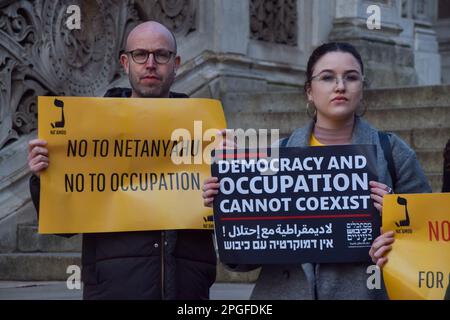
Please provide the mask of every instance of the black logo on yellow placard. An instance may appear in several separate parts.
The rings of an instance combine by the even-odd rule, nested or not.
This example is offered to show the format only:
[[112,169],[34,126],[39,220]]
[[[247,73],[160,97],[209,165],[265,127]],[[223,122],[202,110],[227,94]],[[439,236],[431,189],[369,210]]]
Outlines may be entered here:
[[397,227],[403,227],[410,226],[410,221],[407,204],[407,199],[400,197],[397,198],[397,203],[400,205],[405,207],[405,219],[400,221],[396,222],[395,223]]
[[213,221],[213,215],[209,215],[205,217],[203,217],[204,222],[209,222]]
[[207,229],[208,228],[212,228],[214,227],[213,220],[214,222],[213,215],[207,215],[209,216],[204,216],[203,218],[204,222],[203,224],[203,228]]
[[61,108],[61,117],[60,121],[57,121],[53,123],[51,123],[52,128],[64,128],[65,124],[64,109],[64,102],[60,100],[56,99],[54,101],[54,105],[59,108]]
[[412,229],[410,228],[404,228],[406,227],[410,227],[410,219],[408,209],[408,204],[407,199],[404,198],[399,196],[398,198],[397,196],[397,202],[399,205],[404,207],[405,217],[406,218],[395,223],[396,226],[402,229],[396,229],[397,233],[412,233]]
[[65,135],[67,131],[63,130],[65,126],[64,106],[64,102],[62,100],[56,99],[54,101],[54,106],[61,109],[61,116],[59,120],[51,123],[51,127],[57,130],[51,130],[50,133],[53,134],[61,134]]

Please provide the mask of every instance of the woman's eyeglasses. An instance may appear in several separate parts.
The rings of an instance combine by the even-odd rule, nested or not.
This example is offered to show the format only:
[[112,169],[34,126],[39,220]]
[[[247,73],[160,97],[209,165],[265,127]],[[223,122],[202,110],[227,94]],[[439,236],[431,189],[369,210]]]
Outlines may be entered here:
[[341,81],[350,88],[356,88],[360,86],[364,81],[364,77],[360,74],[355,72],[347,73],[342,76],[337,75],[333,73],[324,72],[310,78],[314,80],[325,86],[334,86],[339,84],[339,81]]

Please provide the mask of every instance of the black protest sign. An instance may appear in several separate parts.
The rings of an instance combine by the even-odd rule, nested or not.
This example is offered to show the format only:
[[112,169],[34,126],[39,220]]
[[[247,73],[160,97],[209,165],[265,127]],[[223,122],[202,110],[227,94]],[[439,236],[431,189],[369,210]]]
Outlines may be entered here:
[[368,252],[373,241],[379,234],[381,218],[370,197],[369,181],[377,181],[376,166],[376,147],[372,145],[347,145],[337,146],[269,149],[272,156],[246,150],[232,150],[233,154],[218,155],[212,166],[212,174],[220,180],[220,191],[214,201],[214,213],[215,229],[221,262],[233,264],[278,264],[316,262],[352,262],[369,261]]

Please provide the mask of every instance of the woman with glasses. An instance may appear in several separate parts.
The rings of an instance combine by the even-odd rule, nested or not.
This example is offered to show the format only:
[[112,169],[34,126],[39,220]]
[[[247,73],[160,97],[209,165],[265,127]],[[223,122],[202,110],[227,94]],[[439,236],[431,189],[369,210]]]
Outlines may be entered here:
[[[364,66],[360,55],[352,45],[345,43],[326,43],[315,49],[308,61],[306,75],[307,79],[304,87],[308,100],[306,108],[312,119],[307,125],[294,131],[284,145],[292,147],[355,144],[374,144],[377,148],[377,165],[378,181],[370,181],[371,196],[378,211],[382,214],[383,196],[389,193],[415,193],[432,192],[429,184],[416,158],[414,151],[396,135],[385,136],[392,151],[395,172],[391,174],[388,169],[388,162],[385,158],[378,130],[361,118],[364,81]],[[328,263],[307,263],[300,265],[263,265],[252,295],[252,299],[385,299],[387,296],[384,288],[368,290],[367,281],[370,274],[367,274],[368,263],[342,263],[338,264]],[[381,267],[388,261],[385,255],[391,248],[394,238],[393,231],[384,233],[375,239],[369,253],[374,263]],[[219,191],[218,178],[212,177],[205,181],[203,196],[205,206],[211,206],[215,196]],[[234,271],[248,271],[259,266],[234,266]]]

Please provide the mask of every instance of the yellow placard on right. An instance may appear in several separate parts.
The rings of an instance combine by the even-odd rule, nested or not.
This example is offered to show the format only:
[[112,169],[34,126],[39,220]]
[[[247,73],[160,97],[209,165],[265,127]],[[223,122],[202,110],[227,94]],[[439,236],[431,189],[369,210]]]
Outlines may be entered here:
[[388,255],[388,262],[382,270],[387,291],[390,299],[433,299],[437,300],[450,299],[450,193],[435,193],[431,194],[397,194],[385,196],[383,202],[383,232],[393,230],[395,234],[395,241],[391,250]]

